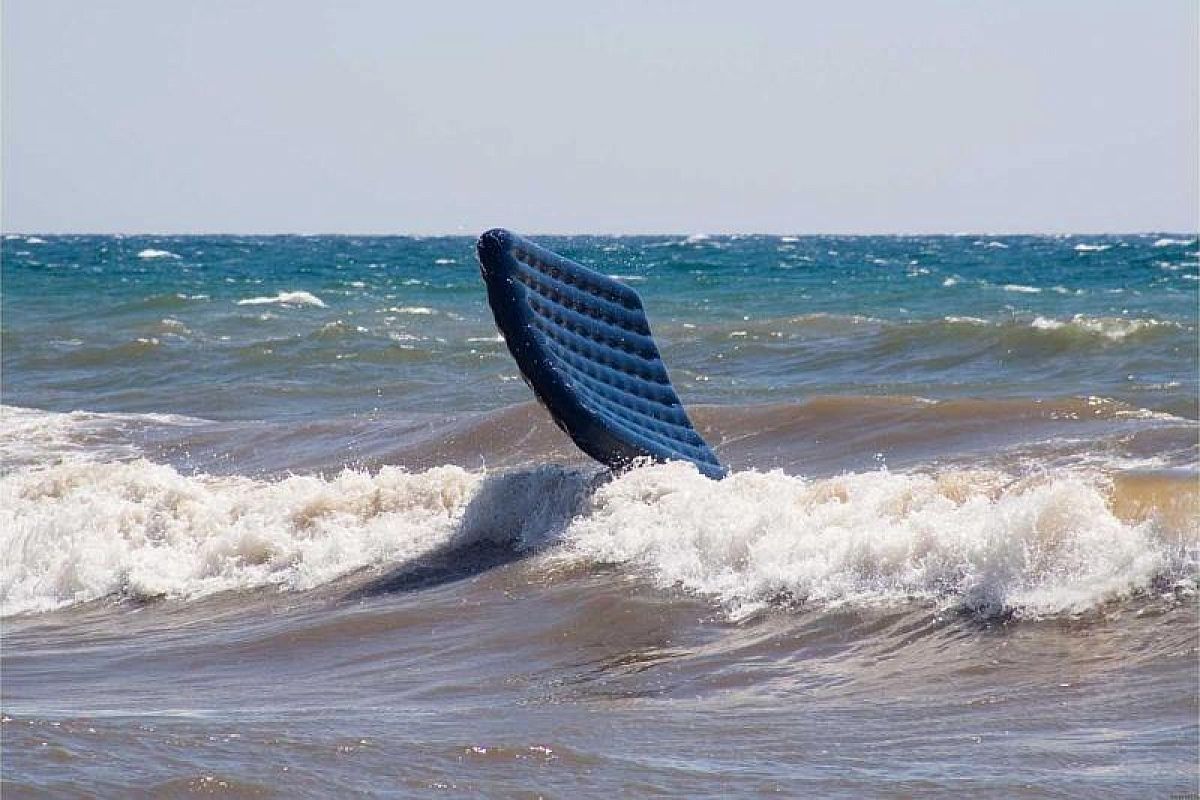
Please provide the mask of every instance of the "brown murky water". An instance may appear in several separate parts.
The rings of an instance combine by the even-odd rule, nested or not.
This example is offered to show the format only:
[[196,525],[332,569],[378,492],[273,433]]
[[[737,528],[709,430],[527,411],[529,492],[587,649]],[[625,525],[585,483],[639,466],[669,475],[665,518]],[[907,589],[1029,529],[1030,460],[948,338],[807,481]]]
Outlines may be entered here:
[[[172,467],[173,453],[232,452],[243,467],[278,429],[163,427],[128,433],[145,458],[77,459],[5,476],[5,513],[25,534],[26,579],[9,584],[3,644],[3,785],[5,798],[33,797],[575,796],[1171,797],[1197,790],[1198,723],[1197,488],[1194,472],[1090,466],[1078,453],[1187,452],[1195,438],[1190,426],[1132,427],[1123,408],[1060,405],[833,398],[794,407],[698,410],[736,474],[717,485],[678,465],[644,468],[613,480],[594,474],[530,404],[404,436],[408,423],[373,423],[385,448],[343,429],[369,455],[349,473],[314,458],[306,476],[260,468],[258,477]],[[95,447],[98,419],[54,420],[71,438],[82,424]],[[37,530],[57,530],[59,550],[36,551]],[[744,469],[803,464],[809,477]],[[1088,442],[1052,434],[1087,425]],[[873,459],[881,441],[889,448],[886,469]],[[320,440],[320,431],[300,430],[294,441]]]

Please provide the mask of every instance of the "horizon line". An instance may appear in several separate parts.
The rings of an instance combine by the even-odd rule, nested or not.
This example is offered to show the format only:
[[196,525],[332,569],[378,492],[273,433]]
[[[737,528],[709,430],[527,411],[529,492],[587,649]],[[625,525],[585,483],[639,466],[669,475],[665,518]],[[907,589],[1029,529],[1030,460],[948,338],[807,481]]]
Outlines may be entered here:
[[[820,232],[774,231],[666,231],[632,232],[576,231],[572,232],[548,231],[521,233],[531,237],[571,237],[588,236],[617,238],[630,237],[729,237],[733,236],[798,237],[830,237],[929,236],[952,237],[987,236],[1031,236],[1054,237],[1097,236],[1147,236],[1161,234],[1200,236],[1200,228],[1195,230],[1171,229],[1055,231],[1004,230],[996,231],[969,230],[959,231],[824,231]],[[268,231],[39,231],[0,230],[0,236],[7,240],[32,236],[111,236],[134,237],[210,236],[215,237],[251,236],[268,237],[365,237],[378,238],[391,237],[414,238],[475,238],[491,228],[485,228],[477,234],[458,231],[425,233],[418,232]]]

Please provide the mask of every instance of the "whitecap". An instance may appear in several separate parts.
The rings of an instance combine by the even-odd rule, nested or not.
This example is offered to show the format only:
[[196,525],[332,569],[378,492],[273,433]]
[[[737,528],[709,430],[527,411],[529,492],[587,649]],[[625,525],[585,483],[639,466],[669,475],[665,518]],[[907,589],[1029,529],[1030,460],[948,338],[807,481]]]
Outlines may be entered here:
[[237,305],[254,305],[275,304],[284,305],[326,307],[325,303],[318,296],[306,291],[282,291],[274,296],[264,296],[248,298],[237,301]]
[[1007,284],[1002,287],[1004,291],[1019,293],[1041,293],[1042,289],[1040,288],[1026,285],[1014,284]]
[[300,589],[316,586],[364,566],[402,561],[450,540],[466,501],[481,478],[456,467],[443,467],[415,475],[387,466],[376,475],[348,471],[330,481],[315,477],[293,477],[271,482],[242,477],[183,476],[171,467],[140,460],[118,464],[65,464],[36,473],[24,473],[0,478],[0,600],[6,613],[42,610],[116,594],[141,598],[167,596],[190,598],[233,589],[267,586]]
[[192,333],[183,322],[177,319],[171,318],[162,318],[159,323],[160,330],[165,334],[180,336]]
[[[55,412],[9,405],[0,405],[0,469],[9,470],[24,466],[41,466],[60,463],[113,461],[137,457],[141,451],[131,443],[129,433],[134,430],[149,426],[201,424],[204,420],[171,414],[104,413],[83,411]],[[80,346],[84,341],[74,339],[62,341],[65,346]]]
[[151,248],[147,248],[138,252],[137,257],[143,259],[160,259],[164,258],[175,259],[179,259],[182,257],[170,251]]
[[1080,243],[1075,245],[1073,249],[1077,252],[1102,252],[1111,249],[1112,245],[1104,244],[1094,244]]
[[1031,327],[1040,330],[1058,330],[1064,328],[1069,323],[1040,316],[1037,316],[1030,324]]
[[1068,320],[1060,320],[1039,316],[1035,317],[1030,323],[1030,327],[1038,330],[1051,331],[1069,329],[1079,333],[1097,335],[1112,341],[1120,341],[1139,333],[1155,329],[1170,328],[1182,328],[1180,324],[1172,321],[1150,318],[1094,317],[1081,314],[1076,314]]
[[369,333],[369,329],[365,327],[346,323],[339,319],[332,322],[326,323],[320,328],[318,333],[322,335],[336,335],[344,333]]
[[449,465],[414,474],[388,466],[374,474],[349,469],[331,478],[295,476],[274,480],[193,475],[140,459],[123,463],[67,463],[0,477],[0,600],[6,613],[34,611],[106,597],[201,597],[220,591],[266,587],[304,591],[366,568],[393,567],[438,549],[485,539],[535,549],[556,541],[562,545],[544,552],[545,564],[621,565],[668,589],[682,589],[724,605],[734,617],[779,602],[858,607],[917,601],[980,613],[1035,617],[1084,611],[1153,586],[1157,579],[1194,571],[1194,531],[1180,532],[1114,517],[1103,482],[1075,474],[1049,475],[1014,482],[1011,476],[991,472],[950,470],[937,475],[905,475],[880,471],[812,480],[776,473],[738,472],[716,483],[682,462],[627,471],[590,493],[586,476],[554,468],[493,478]]
[[1150,523],[1131,524],[1113,516],[1102,484],[1069,475],[1016,482],[994,473],[951,471],[941,475],[862,473],[811,481],[779,473],[738,472],[719,482],[708,481],[689,465],[675,463],[632,470],[598,489],[586,510],[566,530],[564,560],[627,565],[665,588],[678,587],[721,602],[737,617],[781,601],[830,607],[886,605],[918,600],[986,615],[1005,613],[1029,617],[1081,612],[1152,586],[1160,575],[1188,573],[1195,565],[1175,533],[1161,530]]
[[1194,240],[1190,239],[1161,238],[1156,240],[1152,244],[1152,246],[1157,248],[1175,246],[1188,246],[1192,244]]

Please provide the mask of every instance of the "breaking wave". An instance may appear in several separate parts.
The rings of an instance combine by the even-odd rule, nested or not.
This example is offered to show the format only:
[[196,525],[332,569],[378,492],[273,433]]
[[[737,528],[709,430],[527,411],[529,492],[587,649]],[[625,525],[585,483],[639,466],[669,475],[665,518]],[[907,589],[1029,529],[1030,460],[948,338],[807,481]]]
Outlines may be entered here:
[[1107,317],[1091,317],[1077,313],[1070,320],[1059,320],[1038,316],[1030,323],[1030,327],[1042,331],[1061,331],[1072,333],[1100,336],[1111,341],[1120,341],[1130,336],[1157,329],[1162,330],[1170,329],[1181,330],[1185,327],[1178,323],[1150,318]]
[[1194,586],[1197,541],[1194,525],[1168,525],[1154,509],[1120,517],[1114,488],[1102,480],[1067,474],[1019,480],[991,471],[947,470],[935,475],[864,472],[813,480],[772,472],[741,471],[720,482],[709,481],[687,464],[643,466],[599,486],[589,473],[550,467],[495,475],[446,465],[416,473],[388,466],[375,473],[348,469],[333,477],[291,476],[274,480],[182,474],[172,467],[139,459],[122,463],[67,462],[0,477],[0,599],[6,614],[32,612],[101,599],[197,598],[223,591],[257,589],[307,590],[355,573],[399,566],[435,550],[489,539],[535,555],[534,568],[560,575],[562,566],[623,565],[667,589],[679,589],[711,599],[736,617],[768,605],[856,606],[916,601],[983,614],[1050,615],[1080,612],[1168,581]]
[[147,248],[138,252],[137,257],[144,260],[157,259],[179,259],[180,256],[172,252],[165,250],[151,248]]
[[326,307],[325,302],[315,295],[306,291],[282,291],[274,296],[263,296],[243,299],[238,301],[237,305],[263,305],[268,304],[291,305],[303,305],[321,307]]
[[1013,482],[994,472],[950,471],[937,475],[861,473],[811,481],[778,473],[742,472],[719,483],[708,482],[683,465],[672,464],[637,470],[597,490],[589,514],[572,522],[570,550],[587,560],[635,565],[649,573],[661,587],[678,586],[719,600],[740,615],[770,604],[872,605],[918,599],[986,615],[1006,613],[1029,616],[1076,613],[1147,588],[1158,578],[1185,576],[1195,569],[1195,539],[1149,520],[1133,522],[1114,516],[1104,487],[1074,475]]
[[139,431],[154,426],[190,426],[203,423],[201,419],[170,414],[109,413],[81,411],[60,413],[0,404],[0,475],[19,468],[69,462],[103,462],[133,459],[142,454],[131,438]]

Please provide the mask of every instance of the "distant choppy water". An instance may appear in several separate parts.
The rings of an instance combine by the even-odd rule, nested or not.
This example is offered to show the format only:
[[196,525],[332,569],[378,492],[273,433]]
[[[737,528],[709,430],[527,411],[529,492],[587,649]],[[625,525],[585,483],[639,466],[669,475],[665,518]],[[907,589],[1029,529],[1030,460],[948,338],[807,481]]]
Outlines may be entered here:
[[437,790],[472,796],[682,795],[905,796],[1158,796],[1198,791],[1198,702],[1198,246],[1195,234],[1068,237],[540,237],[543,244],[626,281],[641,293],[678,391],[735,475],[716,484],[681,465],[651,466],[605,481],[534,405],[490,319],[469,238],[7,236],[3,242],[3,407],[0,418],[0,595],[3,611],[4,796],[407,796]]

